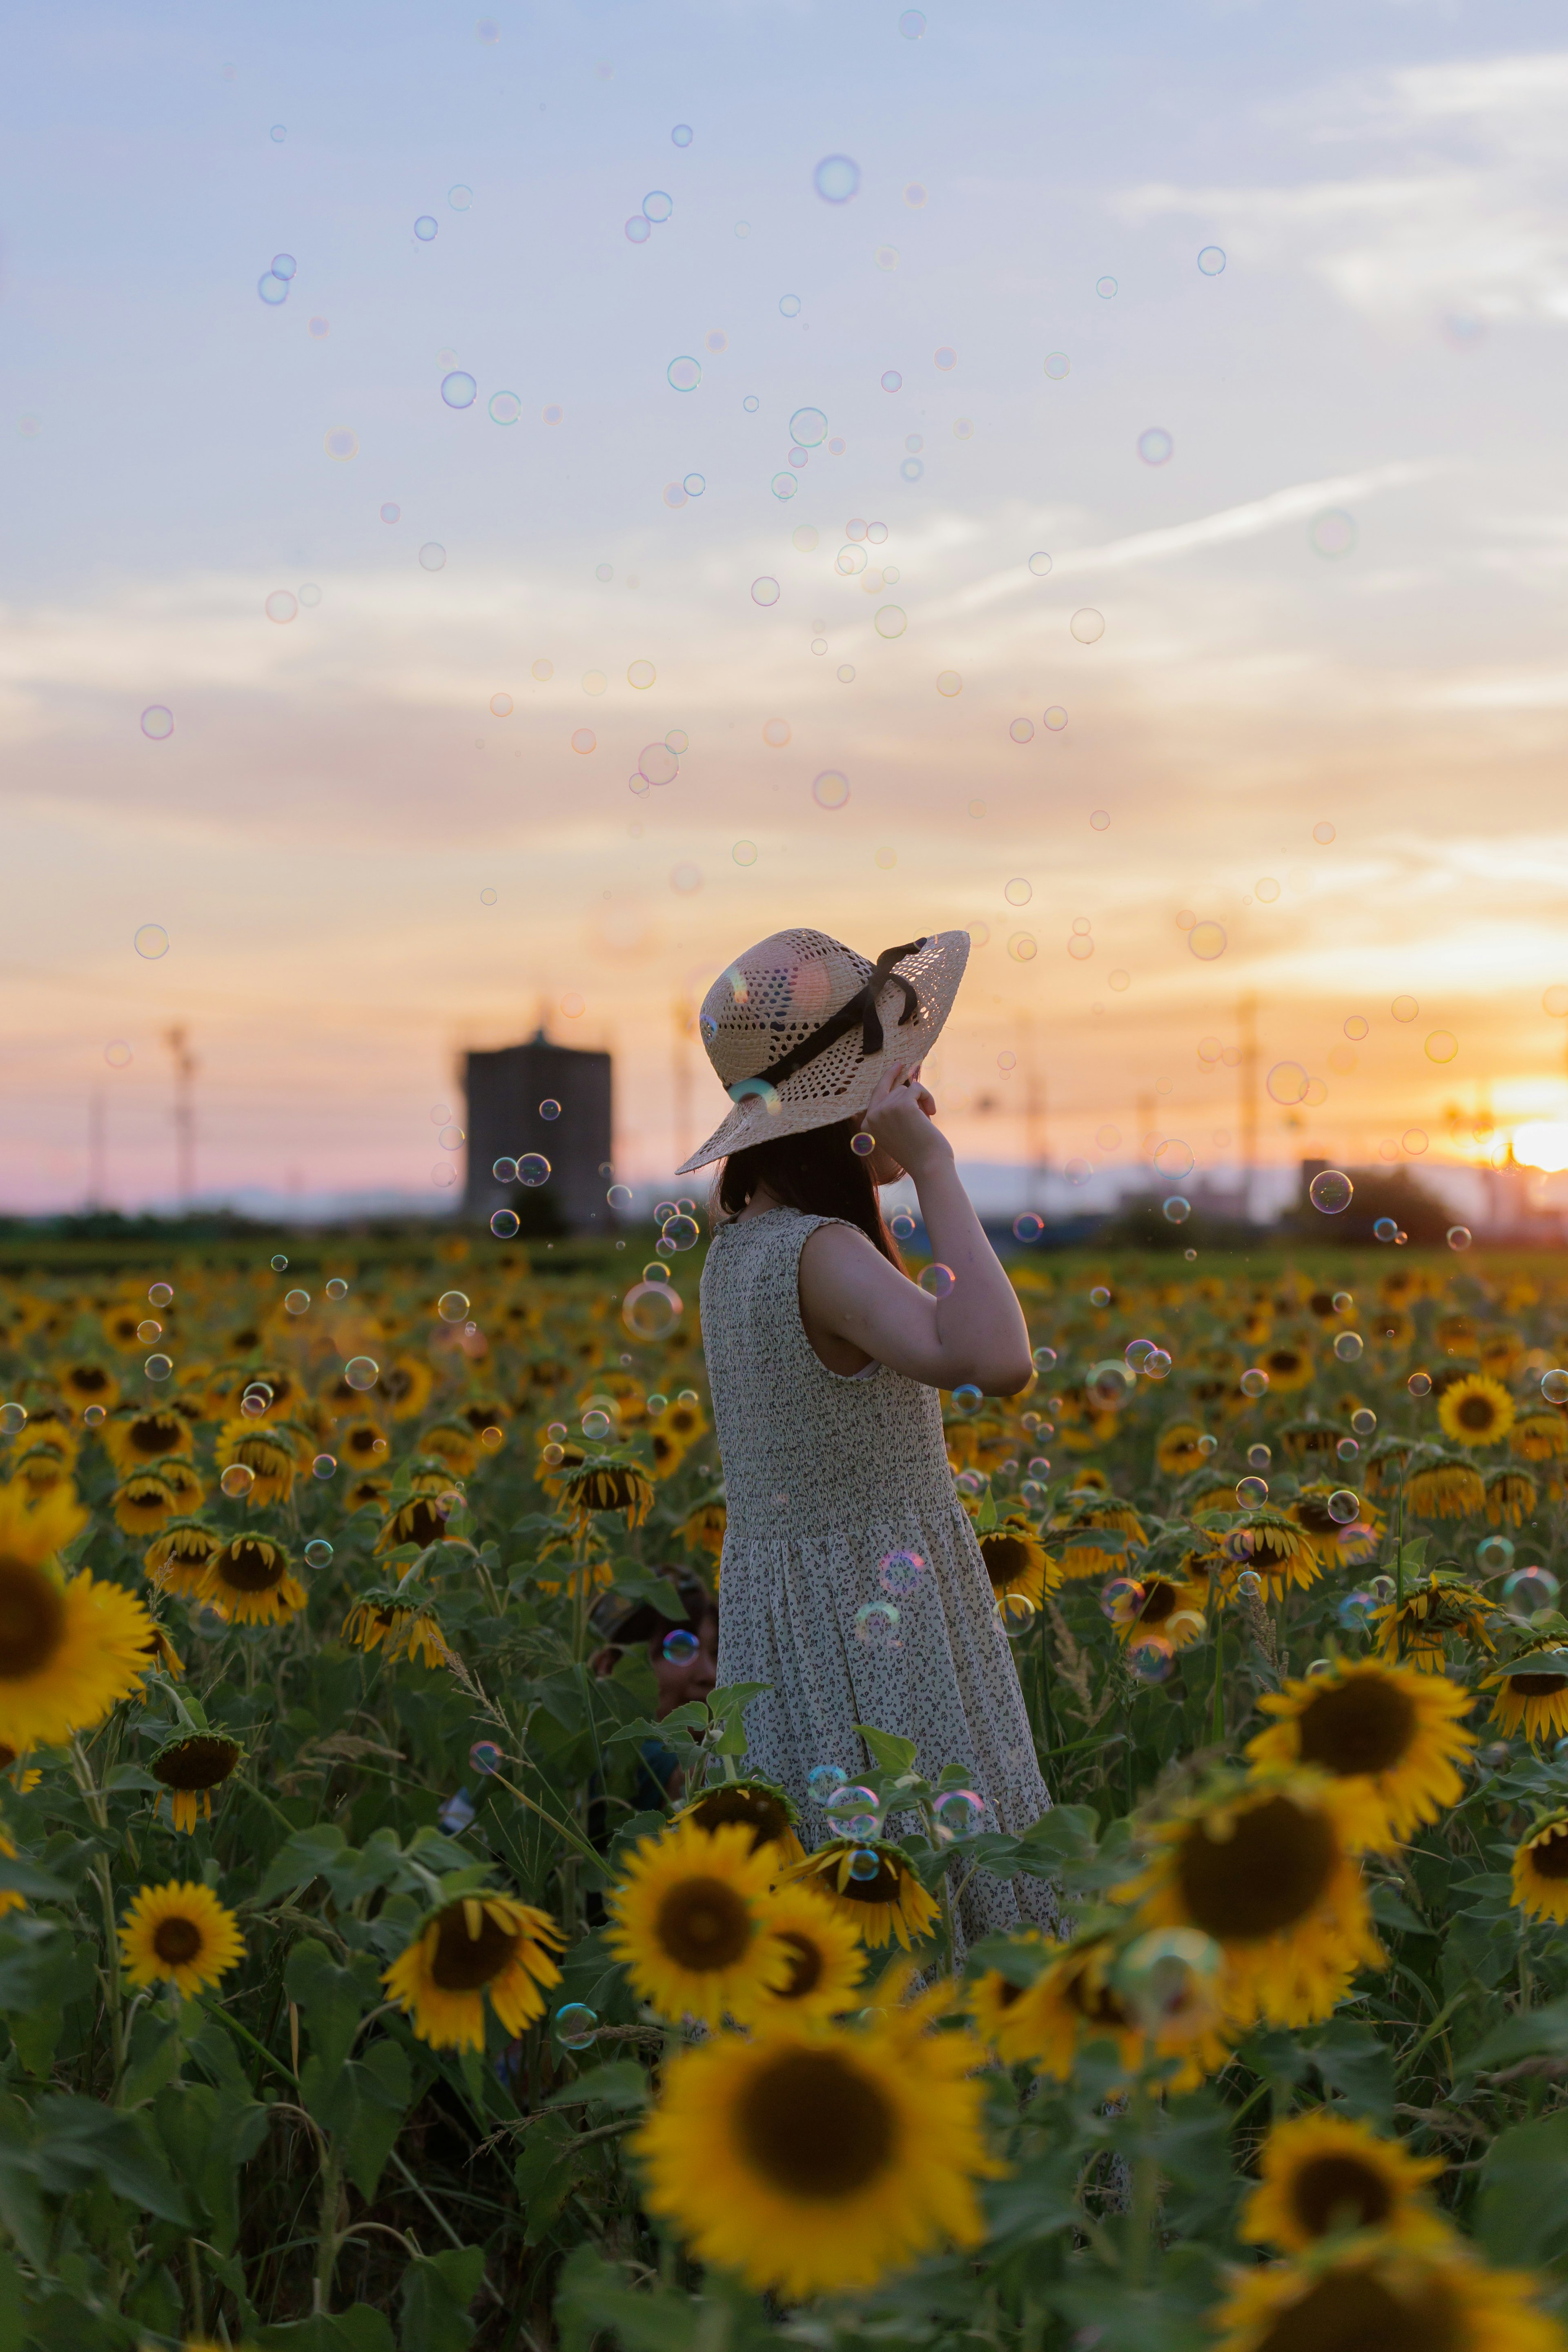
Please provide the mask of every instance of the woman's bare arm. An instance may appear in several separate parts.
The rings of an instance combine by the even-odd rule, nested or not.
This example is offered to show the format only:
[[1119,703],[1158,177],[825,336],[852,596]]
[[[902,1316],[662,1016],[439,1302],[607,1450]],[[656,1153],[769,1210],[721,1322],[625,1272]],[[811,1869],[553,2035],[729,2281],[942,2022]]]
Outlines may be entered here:
[[822,1226],[809,1237],[801,1255],[799,1281],[802,1313],[808,1333],[826,1333],[908,1376],[945,1390],[970,1382],[990,1394],[1014,1394],[1028,1381],[1032,1367],[1026,1328],[1017,1299],[957,1175],[951,1145],[923,1108],[917,1076],[900,1067],[890,1072],[868,1106],[862,1125],[877,1139],[879,1161],[898,1163],[913,1178],[934,1259],[952,1270],[953,1285],[943,1297],[931,1297],[898,1272],[865,1236],[844,1225]]

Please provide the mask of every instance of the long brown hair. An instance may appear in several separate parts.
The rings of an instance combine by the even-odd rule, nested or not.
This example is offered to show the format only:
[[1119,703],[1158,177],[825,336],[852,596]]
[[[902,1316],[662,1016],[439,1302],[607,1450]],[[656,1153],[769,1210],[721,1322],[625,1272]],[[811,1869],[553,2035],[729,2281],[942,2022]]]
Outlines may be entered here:
[[852,1117],[822,1127],[765,1141],[731,1154],[721,1165],[714,1189],[717,1209],[731,1218],[740,1213],[762,1185],[783,1204],[805,1213],[839,1219],[858,1227],[891,1264],[902,1271],[900,1254],[882,1215],[878,1190],[870,1176],[869,1157],[859,1157],[850,1148],[850,1139],[859,1127],[859,1118]]

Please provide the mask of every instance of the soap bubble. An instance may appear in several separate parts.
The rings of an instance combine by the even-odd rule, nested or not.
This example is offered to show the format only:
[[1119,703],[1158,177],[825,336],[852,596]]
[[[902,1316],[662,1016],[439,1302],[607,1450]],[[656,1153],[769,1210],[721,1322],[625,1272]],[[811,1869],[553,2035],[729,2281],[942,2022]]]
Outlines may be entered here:
[[845,805],[850,795],[850,789],[847,780],[842,773],[833,771],[824,771],[816,777],[812,787],[813,796],[817,805],[826,810],[836,810]]
[[1478,1570],[1489,1576],[1501,1575],[1512,1566],[1516,1549],[1511,1539],[1498,1533],[1484,1537],[1477,1546],[1476,1559]]
[[510,1240],[516,1236],[520,1229],[520,1218],[516,1213],[509,1209],[501,1209],[493,1213],[489,1221],[490,1231],[498,1239]]
[[1243,1598],[1248,1600],[1259,1598],[1263,1591],[1263,1580],[1255,1570],[1246,1570],[1237,1578],[1237,1591]]
[[1169,1927],[1151,1931],[1133,1941],[1122,1955],[1117,1976],[1129,2010],[1151,2037],[1173,2029],[1185,2033],[1218,2017],[1218,1988],[1224,1956],[1219,1944],[1194,1928]]
[[1338,1525],[1346,1526],[1359,1518],[1361,1507],[1359,1498],[1352,1490],[1341,1489],[1331,1494],[1326,1506],[1329,1517]]
[[794,442],[803,448],[809,449],[819,446],[826,436],[827,419],[820,409],[807,406],[797,410],[789,419],[789,432]]
[[1469,1228],[1461,1224],[1457,1224],[1447,1229],[1446,1237],[1448,1246],[1456,1252],[1463,1252],[1470,1247],[1473,1236]]
[[1201,249],[1197,257],[1197,267],[1203,274],[1212,277],[1222,273],[1227,265],[1225,252],[1216,246],[1208,246]]
[[673,211],[672,200],[667,193],[655,190],[645,195],[641,208],[644,216],[657,226],[668,220]]
[[1112,1623],[1125,1625],[1136,1621],[1146,1599],[1145,1588],[1140,1581],[1127,1578],[1111,1579],[1102,1589],[1099,1599],[1101,1611]]
[[1247,1397],[1255,1399],[1265,1393],[1270,1384],[1268,1371],[1259,1367],[1250,1367],[1242,1373],[1238,1384],[1241,1391]]
[[673,1665],[681,1666],[688,1664],[697,1656],[700,1645],[697,1634],[687,1629],[679,1628],[666,1635],[662,1647],[662,1653],[666,1661]]
[[312,1458],[311,1475],[320,1481],[326,1481],[335,1475],[338,1466],[335,1457],[322,1452]]
[[488,404],[488,412],[492,421],[500,425],[508,426],[515,423],[521,415],[521,397],[513,392],[502,389],[492,394]]
[[1363,1632],[1367,1630],[1370,1616],[1377,1604],[1372,1592],[1357,1589],[1342,1596],[1335,1605],[1335,1620],[1342,1631]]
[[527,1189],[536,1189],[549,1181],[552,1173],[552,1163],[542,1154],[531,1153],[520,1156],[517,1164],[517,1181]]
[[1309,1197],[1313,1206],[1324,1214],[1338,1214],[1348,1207],[1353,1195],[1353,1185],[1350,1177],[1342,1171],[1331,1170],[1321,1170],[1313,1177],[1309,1187]]
[[906,1600],[917,1588],[924,1570],[925,1563],[921,1555],[908,1549],[895,1549],[883,1556],[879,1565],[879,1580],[887,1595],[896,1600]]
[[1138,440],[1138,452],[1143,462],[1153,467],[1163,465],[1173,454],[1173,443],[1171,434],[1163,428],[1149,428],[1140,435]]
[[453,1323],[464,1321],[468,1316],[470,1305],[468,1296],[453,1288],[442,1294],[437,1304],[437,1314],[445,1322]]
[[1433,1383],[1429,1375],[1421,1370],[1410,1375],[1406,1384],[1408,1391],[1413,1397],[1423,1398],[1431,1392]]
[[1135,1678],[1146,1684],[1158,1684],[1168,1679],[1174,1667],[1175,1659],[1173,1645],[1162,1636],[1152,1635],[1130,1646],[1128,1664]]
[[1035,576],[1045,576],[1050,572],[1052,566],[1052,558],[1049,553],[1040,551],[1031,554],[1028,559],[1028,569]]
[[440,385],[441,397],[447,405],[455,409],[466,409],[473,404],[477,394],[477,383],[475,378],[466,371],[458,370],[447,373]]
[[771,607],[779,601],[780,588],[778,581],[771,576],[763,576],[754,580],[752,584],[752,600],[762,607]]
[[1281,1106],[1290,1107],[1300,1103],[1307,1093],[1310,1083],[1309,1074],[1301,1065],[1293,1061],[1282,1061],[1270,1067],[1266,1081],[1267,1090],[1271,1099]]
[[503,1759],[501,1749],[494,1740],[481,1739],[473,1743],[469,1751],[469,1762],[471,1769],[486,1778],[497,1774]]
[[145,960],[159,960],[168,952],[169,940],[166,931],[160,924],[147,924],[139,928],[133,936],[133,945],[136,952]]
[[919,1285],[927,1295],[938,1299],[945,1298],[954,1287],[956,1279],[951,1268],[939,1262],[934,1262],[922,1269],[918,1278]]
[[1549,1403],[1559,1404],[1568,1402],[1568,1370],[1554,1368],[1542,1374],[1540,1382],[1542,1395]]
[[563,2004],[555,2014],[555,2031],[562,2046],[569,2050],[578,2050],[591,2046],[599,2032],[599,2021],[594,2010],[580,2001]]
[[[1035,1604],[1023,1592],[1006,1591],[998,1597],[997,1607],[1004,1632],[1009,1640],[1017,1640],[1026,1633],[1035,1622],[1037,1613]],[[1027,1481],[1023,1491],[1028,1496],[1029,1485]]]
[[1386,1243],[1393,1242],[1398,1230],[1395,1219],[1383,1215],[1374,1221],[1373,1229],[1374,1237],[1379,1241]]
[[649,785],[663,786],[673,781],[679,772],[679,758],[666,741],[646,744],[639,754],[637,772]]
[[1321,555],[1332,558],[1345,555],[1354,551],[1359,532],[1353,518],[1342,509],[1331,509],[1323,510],[1312,521],[1310,533],[1311,545]]
[[860,167],[853,159],[842,154],[831,154],[819,161],[814,171],[813,179],[816,191],[824,201],[836,205],[841,205],[849,201],[858,194],[861,182]]
[[422,545],[418,551],[418,560],[420,566],[429,572],[437,572],[445,567],[447,560],[446,548],[438,542],[431,541]]
[[159,741],[167,740],[173,734],[174,723],[172,712],[165,706],[150,706],[142,712],[140,721],[142,731],[150,740]]
[[237,1462],[226,1466],[220,1476],[219,1486],[224,1495],[230,1499],[237,1499],[248,1494],[255,1483],[255,1473],[247,1465]]
[[1169,1181],[1178,1181],[1187,1176],[1195,1166],[1195,1156],[1184,1139],[1168,1139],[1159,1143],[1152,1155],[1152,1162],[1156,1170]]
[[835,1764],[822,1764],[812,1768],[807,1776],[807,1790],[813,1802],[821,1807],[826,1806],[837,1790],[843,1788],[848,1778],[844,1769]]
[[926,28],[926,19],[922,12],[917,9],[909,9],[900,14],[898,22],[900,33],[907,40],[917,40],[922,37]]
[[348,1360],[345,1365],[343,1376],[346,1384],[357,1391],[367,1391],[375,1386],[379,1379],[379,1367],[374,1360],[364,1355],[358,1355]]
[[1236,1492],[1237,1503],[1244,1508],[1258,1507],[1268,1500],[1268,1487],[1266,1481],[1257,1475],[1249,1475],[1237,1482]]
[[1026,1244],[1032,1244],[1038,1241],[1044,1230],[1044,1221],[1037,1213],[1026,1212],[1021,1213],[1015,1219],[1012,1229],[1016,1238]]
[[671,360],[667,370],[667,380],[677,392],[689,393],[700,383],[702,372],[700,362],[691,355],[681,355]]
[[873,1849],[862,1847],[851,1853],[847,1875],[858,1882],[864,1883],[876,1879],[881,1868],[879,1856]]
[[302,1289],[292,1289],[285,1294],[283,1302],[286,1311],[291,1315],[296,1316],[305,1313],[310,1307],[310,1295]]
[[330,1541],[323,1538],[313,1538],[304,1546],[304,1558],[307,1564],[313,1569],[321,1569],[330,1565],[333,1556],[333,1548]]
[[298,599],[292,592],[286,590],[270,592],[265,600],[264,611],[269,621],[280,625],[289,624],[297,616],[299,606]]
[[174,1369],[172,1360],[166,1354],[155,1353],[147,1358],[143,1370],[146,1377],[153,1381],[161,1382],[170,1378]]
[[1531,1565],[1516,1571],[1506,1579],[1501,1590],[1503,1601],[1517,1614],[1526,1616],[1555,1608],[1560,1593],[1559,1580],[1542,1566]]
[[1082,608],[1072,615],[1070,625],[1071,633],[1076,640],[1086,645],[1097,642],[1104,634],[1105,625],[1103,614],[1092,608]]
[[936,1798],[932,1806],[933,1817],[939,1828],[956,1838],[975,1832],[981,1827],[985,1809],[984,1800],[975,1790],[963,1789],[945,1791]]
[[278,307],[287,300],[289,293],[289,282],[269,270],[258,280],[258,295],[268,307]]
[[667,1282],[642,1282],[633,1286],[626,1294],[621,1306],[622,1320],[634,1338],[645,1342],[658,1342],[669,1337],[683,1314],[683,1300]]
[[907,615],[902,609],[893,604],[879,608],[874,618],[874,625],[878,634],[885,639],[895,639],[903,635],[907,627]]
[[1371,1408],[1359,1407],[1351,1415],[1351,1427],[1359,1438],[1365,1439],[1373,1434],[1377,1425],[1377,1415]]
[[1187,930],[1189,952],[1201,961],[1214,961],[1225,952],[1228,943],[1226,929],[1216,921],[1206,919],[1194,922]]
[[1333,1353],[1338,1360],[1343,1362],[1356,1361],[1363,1353],[1364,1342],[1360,1333],[1353,1330],[1346,1330],[1338,1334],[1333,1342]]
[[884,373],[880,378],[881,389],[889,394],[896,393],[901,389],[902,380],[901,373],[896,370],[890,370]]
[[1163,1205],[1163,1213],[1166,1221],[1173,1224],[1179,1224],[1185,1222],[1191,1213],[1191,1203],[1185,1197],[1178,1194],[1168,1197]]

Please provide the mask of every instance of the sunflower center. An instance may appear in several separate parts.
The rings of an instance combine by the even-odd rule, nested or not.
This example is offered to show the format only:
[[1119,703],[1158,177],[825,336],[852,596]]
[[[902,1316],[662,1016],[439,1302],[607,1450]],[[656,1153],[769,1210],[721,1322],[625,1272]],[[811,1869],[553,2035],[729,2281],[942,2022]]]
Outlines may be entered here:
[[1109,1985],[1093,1980],[1091,1969],[1086,1965],[1072,1977],[1065,1988],[1067,2000],[1089,2023],[1118,2028],[1128,2024],[1127,2013]]
[[228,1777],[238,1760],[239,1751],[236,1744],[223,1738],[196,1737],[186,1739],[165,1754],[153,1759],[153,1769],[155,1777],[165,1786],[176,1790],[204,1790],[216,1786]]
[[1568,1676],[1550,1674],[1529,1673],[1510,1675],[1510,1689],[1522,1697],[1547,1697],[1554,1696],[1568,1688]]
[[1396,2297],[1365,2269],[1343,2269],[1327,2273],[1300,2299],[1278,2314],[1258,2342],[1257,2352],[1454,2352],[1458,2339],[1451,2308],[1429,2294],[1415,2307]]
[[1457,1418],[1462,1426],[1471,1431],[1482,1431],[1490,1427],[1496,1416],[1496,1409],[1493,1400],[1484,1395],[1472,1393],[1460,1401],[1457,1409]]
[[865,2190],[885,2170],[895,2147],[895,2115],[879,2087],[837,2053],[792,2050],[758,2069],[738,2104],[735,2121],[742,2153],[771,2187],[788,2196],[824,2201]]
[[743,1897],[721,1878],[697,1876],[684,1880],[668,1889],[660,1903],[657,1918],[658,1934],[664,1949],[677,1964],[691,1971],[709,1972],[732,1966],[747,1950],[754,1931],[751,1911]]
[[445,1522],[432,1499],[420,1496],[408,1507],[406,1517],[406,1533],[404,1538],[424,1546],[435,1541],[445,1532]]
[[1549,1879],[1568,1879],[1568,1829],[1560,1827],[1545,1834],[1539,1843],[1529,1849],[1531,1867],[1537,1875]]
[[1297,1506],[1298,1523],[1308,1532],[1320,1537],[1338,1533],[1338,1526],[1327,1510],[1326,1498],[1320,1495],[1301,1497]]
[[1139,1612],[1139,1620],[1142,1624],[1151,1625],[1163,1623],[1176,1611],[1180,1596],[1174,1585],[1153,1581],[1147,1590],[1146,1596]]
[[149,1457],[162,1456],[174,1451],[182,1441],[183,1431],[179,1423],[161,1415],[143,1416],[131,1423],[129,1433],[132,1444],[137,1453]]
[[153,1948],[160,1959],[172,1965],[181,1965],[192,1961],[203,1948],[202,1932],[194,1921],[184,1916],[171,1916],[160,1921],[153,1938]]
[[231,1542],[218,1557],[217,1569],[222,1580],[236,1591],[258,1592],[271,1589],[281,1581],[284,1572],[283,1555],[270,1543],[261,1539],[241,1537]]
[[900,1895],[900,1879],[897,1868],[885,1856],[879,1854],[879,1870],[874,1876],[863,1879],[847,1875],[835,1891],[840,1900],[883,1905],[898,1902]]
[[16,1559],[0,1556],[0,1679],[18,1680],[42,1670],[55,1655],[64,1636],[66,1613],[63,1594],[39,1569]]
[[824,1959],[820,1948],[808,1938],[794,1931],[783,1930],[780,1938],[788,1948],[791,1973],[778,1997],[788,2000],[799,1999],[815,1990],[823,1976]]
[[788,1815],[782,1801],[763,1792],[721,1789],[701,1799],[693,1811],[693,1818],[708,1832],[730,1822],[743,1822],[752,1830],[752,1853],[764,1843],[783,1838],[790,1828]]
[[515,1932],[493,1920],[488,1910],[481,1912],[479,1936],[470,1936],[464,1906],[460,1903],[450,1906],[438,1916],[436,1949],[430,1970],[432,1980],[441,1990],[450,1992],[476,1992],[500,1975],[513,1957],[517,1940]]
[[1303,1812],[1282,1796],[1274,1796],[1234,1818],[1228,1838],[1215,1839],[1207,1822],[1195,1823],[1182,1844],[1177,1867],[1178,1882],[1193,1923],[1217,1940],[1257,1940],[1280,1932],[1303,1920],[1323,1892],[1340,1857],[1331,1825],[1319,1814]]
[[1372,2167],[1347,2154],[1325,2153],[1304,2163],[1292,2183],[1291,2199],[1302,2224],[1314,2235],[1326,2235],[1334,2228],[1376,2226],[1387,2217],[1394,2200],[1387,2180]]
[[1415,1703],[1389,1678],[1358,1675],[1326,1689],[1310,1700],[1299,1720],[1301,1759],[1339,1776],[1379,1773],[1390,1769],[1405,1755],[1417,1725]]
[[1027,1549],[1017,1537],[1003,1536],[988,1536],[982,1544],[983,1557],[993,1588],[998,1590],[1026,1571],[1030,1564]]
[[95,1394],[108,1387],[108,1376],[100,1367],[87,1366],[77,1369],[71,1376],[70,1386],[79,1392]]

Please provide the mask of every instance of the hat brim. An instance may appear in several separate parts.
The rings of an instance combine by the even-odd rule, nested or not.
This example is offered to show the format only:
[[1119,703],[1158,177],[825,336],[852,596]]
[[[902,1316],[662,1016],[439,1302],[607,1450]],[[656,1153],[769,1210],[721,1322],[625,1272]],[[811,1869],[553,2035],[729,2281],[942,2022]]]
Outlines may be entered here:
[[950,1013],[967,963],[972,940],[966,929],[933,936],[922,951],[913,979],[919,1001],[915,1020],[900,1025],[902,995],[891,978],[877,1002],[885,1034],[882,1051],[860,1060],[845,1086],[826,1095],[809,1063],[766,1095],[749,1094],[737,1102],[714,1133],[676,1170],[677,1174],[689,1173],[753,1145],[832,1124],[863,1112],[889,1068],[922,1062],[933,1048]]

